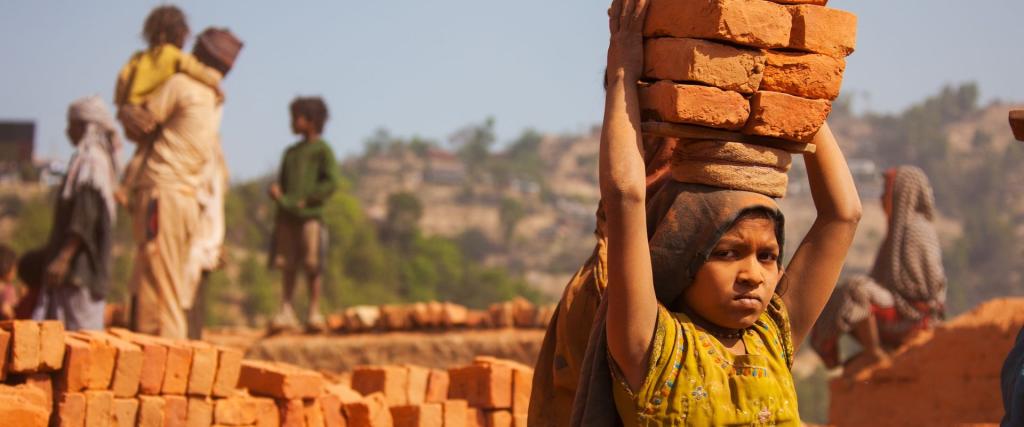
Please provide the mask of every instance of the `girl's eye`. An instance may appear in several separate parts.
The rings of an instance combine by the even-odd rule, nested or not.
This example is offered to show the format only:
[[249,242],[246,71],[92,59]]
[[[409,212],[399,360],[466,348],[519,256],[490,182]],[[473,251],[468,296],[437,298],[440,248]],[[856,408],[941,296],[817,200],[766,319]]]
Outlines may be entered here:
[[773,252],[764,252],[759,255],[759,259],[763,262],[774,262],[778,259],[778,255],[777,255]]
[[736,251],[732,250],[720,250],[713,253],[714,257],[722,259],[727,259],[734,258],[736,255]]

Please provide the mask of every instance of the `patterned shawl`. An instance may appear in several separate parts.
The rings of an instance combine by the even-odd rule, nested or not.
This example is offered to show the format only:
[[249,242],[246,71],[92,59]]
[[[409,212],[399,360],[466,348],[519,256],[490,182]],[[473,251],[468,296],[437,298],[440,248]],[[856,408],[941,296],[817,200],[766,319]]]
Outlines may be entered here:
[[877,255],[871,276],[875,281],[892,292],[895,299],[895,306],[901,316],[911,320],[920,320],[924,315],[911,304],[926,302],[935,314],[941,314],[946,297],[946,277],[943,269],[941,248],[933,222],[935,218],[935,202],[932,188],[926,176],[921,169],[911,166],[900,166],[887,177],[892,199],[892,210],[889,219],[887,235]]

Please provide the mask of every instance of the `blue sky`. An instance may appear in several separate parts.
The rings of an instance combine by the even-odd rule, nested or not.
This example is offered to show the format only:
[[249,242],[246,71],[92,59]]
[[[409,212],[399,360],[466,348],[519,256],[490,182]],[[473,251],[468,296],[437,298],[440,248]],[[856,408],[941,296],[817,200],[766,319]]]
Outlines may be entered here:
[[[361,151],[364,139],[380,127],[402,136],[418,135],[443,141],[459,127],[495,116],[500,141],[510,140],[527,127],[550,132],[578,132],[600,121],[602,105],[601,76],[607,40],[606,1],[587,0],[521,0],[513,2],[454,0],[398,0],[363,2],[340,0],[293,2],[251,1],[185,1],[174,3],[186,10],[194,33],[209,25],[228,26],[247,43],[225,85],[227,101],[222,132],[227,159],[235,179],[249,178],[275,169],[283,148],[294,140],[288,129],[287,103],[296,95],[324,95],[333,115],[324,136],[341,156]],[[984,99],[1024,100],[1024,24],[1024,2],[1017,0],[833,0],[830,5],[860,15],[858,51],[850,58],[843,91],[856,95],[857,106],[877,111],[897,111],[950,83],[978,81]],[[139,35],[145,15],[158,1],[79,1],[5,0],[0,7],[0,119],[31,119],[37,121],[37,153],[66,159],[70,151],[63,135],[65,105],[79,96],[97,93],[110,100],[116,71],[134,50],[144,47]]]

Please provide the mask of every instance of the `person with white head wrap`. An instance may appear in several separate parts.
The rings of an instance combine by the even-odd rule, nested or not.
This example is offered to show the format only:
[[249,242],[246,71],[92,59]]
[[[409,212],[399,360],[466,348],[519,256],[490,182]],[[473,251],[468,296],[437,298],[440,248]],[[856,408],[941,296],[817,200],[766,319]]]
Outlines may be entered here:
[[102,99],[97,96],[89,96],[74,101],[68,108],[68,138],[76,150],[69,164],[67,173],[61,185],[49,241],[43,251],[46,261],[42,279],[40,295],[32,315],[35,320],[54,319],[63,321],[69,330],[102,329],[105,300],[109,285],[110,254],[112,243],[112,230],[116,217],[117,205],[114,198],[117,185],[120,139],[114,120]]

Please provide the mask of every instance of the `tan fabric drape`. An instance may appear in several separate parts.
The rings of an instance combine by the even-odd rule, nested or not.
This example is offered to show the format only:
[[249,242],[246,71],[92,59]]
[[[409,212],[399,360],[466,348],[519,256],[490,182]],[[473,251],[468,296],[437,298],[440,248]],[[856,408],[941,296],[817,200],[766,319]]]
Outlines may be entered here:
[[136,296],[135,328],[142,332],[169,337],[186,338],[188,329],[184,311],[191,307],[198,283],[187,274],[193,240],[199,228],[200,206],[196,198],[198,191],[208,177],[208,163],[214,160],[220,117],[216,94],[213,90],[189,77],[180,74],[172,77],[149,97],[144,105],[162,127],[155,141],[138,149],[135,155],[140,158],[137,178],[131,182],[134,229],[137,246],[136,264],[131,287]]

